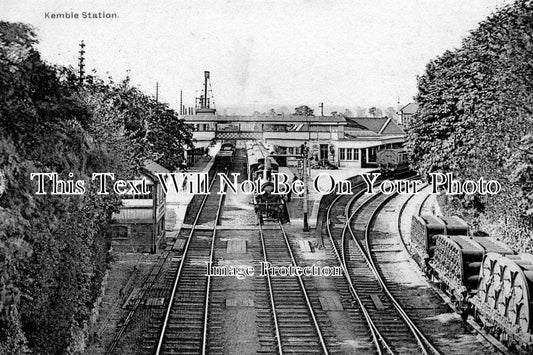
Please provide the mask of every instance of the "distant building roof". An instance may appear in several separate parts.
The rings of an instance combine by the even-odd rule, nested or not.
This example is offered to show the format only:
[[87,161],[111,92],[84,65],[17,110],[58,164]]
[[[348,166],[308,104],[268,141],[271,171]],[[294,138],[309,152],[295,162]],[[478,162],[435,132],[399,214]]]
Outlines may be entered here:
[[351,117],[347,118],[348,123],[348,127],[352,127],[358,130],[362,127],[375,133],[379,133],[381,129],[384,125],[388,119],[387,117],[377,118],[369,117]]
[[405,107],[400,108],[400,111],[404,114],[413,114],[418,110],[419,106],[417,103],[410,103],[404,106]]
[[370,130],[365,126],[360,123],[362,122],[360,122],[354,118],[348,117],[347,120],[347,126],[345,127],[345,131],[353,131],[357,130],[362,131],[366,131]]
[[347,117],[347,127],[345,128],[345,132],[353,136],[357,136],[388,135],[402,135],[406,133],[396,124],[395,120],[386,117],[377,118],[371,117]]
[[400,127],[394,119],[389,119],[389,120],[382,128],[380,134],[385,135],[404,135],[405,131]]
[[367,137],[378,137],[380,136],[376,133],[368,130],[353,130],[355,131],[349,130],[345,130],[345,137],[348,138]]
[[183,117],[186,122],[215,122],[219,123],[230,122],[259,122],[267,124],[275,124],[279,123],[283,124],[298,123],[330,124],[346,124],[346,119],[341,116],[307,116],[285,115],[254,115],[250,116],[236,115],[225,115],[227,116],[219,115],[214,116],[212,115],[187,115]]

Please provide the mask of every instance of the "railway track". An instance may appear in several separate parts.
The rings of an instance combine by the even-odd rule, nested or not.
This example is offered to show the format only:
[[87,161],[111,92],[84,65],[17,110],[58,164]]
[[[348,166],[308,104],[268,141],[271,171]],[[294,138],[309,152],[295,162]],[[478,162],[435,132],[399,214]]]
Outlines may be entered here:
[[[346,205],[345,212],[347,219],[344,242],[341,247],[345,254],[344,260],[352,260],[354,266],[366,266],[360,269],[348,267],[348,271],[354,279],[365,267],[373,274],[367,279],[374,280],[374,284],[368,282],[369,288],[363,287],[365,283],[359,282],[357,288],[361,290],[360,295],[366,295],[368,307],[372,319],[382,337],[381,346],[385,343],[389,346],[380,352],[437,354],[441,352],[448,353],[494,353],[493,344],[483,343],[466,328],[461,320],[451,310],[438,294],[421,277],[417,277],[420,273],[404,247],[402,239],[398,229],[399,225],[393,216],[398,211],[401,216],[409,197],[403,202],[394,195],[377,195],[355,197]],[[426,196],[416,210],[420,212],[427,202]],[[396,319],[388,320],[387,316],[395,313]],[[449,319],[444,325],[439,319]],[[383,317],[380,311],[389,310]],[[456,342],[450,341],[454,337]],[[366,278],[364,273],[361,278]]]
[[[335,280],[357,336],[357,353],[376,353],[381,354],[414,353],[439,354],[409,317],[417,317],[417,309],[404,310],[405,302],[398,294],[401,290],[395,280],[388,278],[379,263],[387,263],[390,255],[395,253],[389,240],[377,238],[372,229],[377,214],[392,196],[379,195],[363,196],[363,185],[356,185],[353,195],[335,197],[327,210],[327,229],[329,237],[325,244],[331,250],[330,254],[343,269],[346,277]],[[232,348],[221,344],[220,325],[224,319],[224,303],[213,292],[212,279],[205,275],[207,261],[213,262],[218,223],[223,203],[223,195],[209,194],[195,205],[195,219],[187,231],[182,253],[166,250],[168,262],[163,265],[157,275],[160,279],[143,300],[148,307],[153,299],[165,299],[164,306],[151,308],[148,320],[143,320],[145,331],[143,335],[142,353],[153,354],[182,353],[224,353]],[[260,346],[258,353],[339,353],[339,347],[327,315],[322,311],[312,278],[292,277],[254,277],[253,283],[257,312],[257,329]],[[278,225],[259,226],[259,238],[249,239],[254,265],[259,265],[258,260],[269,262],[274,266],[301,265],[283,226]],[[350,297],[352,309],[345,299]],[[217,241],[220,249],[223,242]]]
[[[346,261],[344,259],[344,254],[341,250],[341,246],[345,237],[346,226],[348,221],[345,211],[345,206],[355,199],[361,196],[363,192],[363,185],[361,184],[353,188],[354,196],[341,195],[336,197],[329,206],[326,213],[326,228],[329,239],[330,246],[339,264],[343,268],[343,272],[348,285],[350,296],[359,310],[359,317],[355,320],[360,326],[361,339],[366,343],[366,347],[369,352],[374,353],[382,354],[386,352],[392,353],[389,348],[383,336],[371,317],[368,308],[363,299],[364,295],[357,291],[354,286],[354,281],[350,275]],[[328,242],[324,244],[328,247]]]
[[[402,296],[403,286],[381,266],[394,267],[395,260],[390,257],[397,254],[391,241],[374,231],[378,214],[393,196],[377,195],[363,195],[363,184],[356,184],[352,195],[335,196],[327,209],[326,227],[329,237],[325,244],[331,257],[326,262],[339,264],[346,275],[335,279],[336,289],[341,297],[351,333],[357,344],[350,347],[360,353],[394,354],[405,353],[439,354],[437,350],[416,326],[426,325],[418,309]],[[232,350],[235,344],[221,343],[232,324],[221,326],[226,316],[223,297],[217,296],[219,290],[229,290],[223,285],[224,278],[218,278],[215,284],[205,274],[207,262],[214,262],[215,251],[224,248],[226,238],[217,236],[217,227],[223,202],[221,194],[204,195],[194,206],[194,222],[180,232],[183,248],[178,251],[167,247],[164,265],[156,266],[156,276],[150,276],[151,287],[141,301],[144,316],[138,323],[143,326],[142,345],[132,348],[143,354],[225,353]],[[306,277],[273,277],[267,276],[252,278],[251,297],[255,299],[258,353],[264,354],[303,353],[341,353],[335,330],[340,326],[321,307],[320,292],[315,289],[315,279]],[[305,258],[300,258],[299,249],[293,247],[283,226],[270,224],[264,227],[259,226],[259,239],[243,231],[225,235],[234,238],[247,238],[255,269],[260,270],[260,262],[269,262],[274,266],[306,266]],[[157,300],[164,302],[159,305],[151,305]],[[120,353],[133,353],[120,348]],[[211,185],[218,183],[213,179]]]
[[[466,321],[463,319],[471,328],[474,332],[487,341],[491,348],[486,350],[496,353],[503,354],[507,354],[509,351],[501,342],[491,335],[483,330],[470,316]],[[416,253],[411,248],[409,241],[406,240],[408,227],[408,223],[405,221],[402,222],[402,213],[407,208],[408,204],[412,199],[413,195],[403,202],[400,207],[400,212],[398,215],[397,224],[398,236],[405,251],[412,259],[413,263],[417,263],[412,256]],[[458,314],[460,314],[451,300],[448,295],[430,280],[428,280],[435,297],[444,302],[449,309]],[[413,202],[414,214],[420,215],[432,212],[423,212],[426,207],[428,200],[431,195],[427,194],[421,201]],[[428,278],[428,277],[420,271],[420,277]]]
[[[217,230],[216,226],[220,217],[224,195],[210,194],[204,197],[185,243],[179,265],[175,276],[171,293],[163,320],[163,324],[158,336],[155,354],[189,353],[194,354],[200,353],[205,354],[208,350],[208,325],[210,314],[211,300],[210,296],[211,290],[212,277],[206,274],[206,263],[212,263],[214,258],[214,248]],[[198,228],[200,224],[208,224],[209,228]]]
[[360,308],[370,332],[375,351],[380,354],[385,353],[410,353],[439,354],[438,350],[432,345],[417,327],[390,291],[389,286],[393,280],[388,280],[381,274],[375,261],[377,251],[370,243],[370,230],[371,222],[379,210],[392,196],[379,194],[370,196],[363,196],[363,191],[357,191],[352,197],[338,196],[329,207],[327,215],[327,227],[329,238],[339,263],[343,266],[352,296]]
[[[319,323],[314,306],[310,298],[309,292],[302,277],[290,277],[271,276],[266,272],[266,281],[268,289],[269,301],[271,306],[277,354],[290,353],[306,353],[329,354],[328,347]],[[269,263],[273,266],[286,267],[290,265],[298,266],[287,235],[281,223],[279,223],[279,229],[266,230],[259,226],[260,239],[264,263]]]
[[[167,246],[145,282],[111,344],[106,348],[106,354],[138,353],[142,354],[191,353],[198,354],[207,344],[207,319],[211,315],[209,311],[211,307],[218,313],[218,299],[213,301],[210,295],[210,277],[206,277],[206,261],[213,260],[212,245],[216,235],[216,226],[223,203],[223,195],[209,194],[204,196],[197,195],[191,204],[188,216],[193,215],[194,219],[189,227],[182,228],[176,244]],[[210,175],[210,190],[216,182],[214,169]],[[217,344],[209,344],[210,349],[215,353]],[[210,324],[210,329],[216,329],[216,324]]]
[[[160,320],[163,316],[161,306],[172,287],[174,278],[181,263],[181,252],[177,252],[171,244],[162,251],[158,260],[149,273],[136,294],[127,305],[128,312],[123,320],[111,343],[106,348],[105,355],[139,352],[140,353],[152,354],[154,345],[152,344],[160,326]],[[199,216],[208,195],[203,196],[197,196],[193,199],[189,214]],[[210,189],[215,181],[216,171],[212,170],[210,176]]]
[[[352,241],[351,246],[345,246],[345,250],[350,256],[355,256],[354,260],[366,262],[377,282],[373,284],[370,279],[368,284],[369,288],[364,292],[373,292],[377,291],[386,297],[378,299],[370,293],[368,293],[377,309],[377,315],[381,315],[379,321],[385,329],[392,324],[396,334],[387,335],[390,347],[398,352],[420,352],[426,354],[438,354],[439,352],[430,342],[413,321],[392,291],[398,282],[382,271],[380,265],[397,261],[395,256],[398,246],[387,238],[381,238],[372,231],[372,223],[380,210],[394,195],[377,194],[364,200],[359,204],[352,206],[353,210],[350,217],[351,223],[347,224],[347,231]],[[395,312],[388,310],[393,308]],[[400,339],[397,335],[403,335]]]

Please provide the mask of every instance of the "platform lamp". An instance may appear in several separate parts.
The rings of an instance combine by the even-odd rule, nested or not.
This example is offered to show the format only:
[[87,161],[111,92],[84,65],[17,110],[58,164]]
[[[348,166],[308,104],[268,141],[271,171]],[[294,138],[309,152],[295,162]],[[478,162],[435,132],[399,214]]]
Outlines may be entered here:
[[307,164],[309,149],[307,145],[307,140],[301,146],[301,151],[303,163],[303,171],[304,193],[304,204],[303,208],[304,212],[303,219],[303,232],[309,232],[308,217],[308,205],[307,172]]

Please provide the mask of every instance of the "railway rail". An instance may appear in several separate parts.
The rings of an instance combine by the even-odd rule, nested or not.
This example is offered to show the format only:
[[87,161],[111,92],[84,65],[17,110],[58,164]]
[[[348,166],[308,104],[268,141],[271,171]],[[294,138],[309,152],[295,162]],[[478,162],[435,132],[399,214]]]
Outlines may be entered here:
[[[402,214],[415,195],[412,195],[403,202],[400,208],[400,211],[398,215],[397,224],[398,235],[405,252],[412,256],[415,251],[412,251],[409,243],[406,239],[406,235],[405,231],[408,230],[408,223],[402,223]],[[465,320],[470,325],[474,331],[487,341],[491,345],[493,350],[497,353],[504,354],[508,354],[508,349],[494,337],[483,330],[471,317]],[[439,298],[451,309],[455,312],[459,313],[449,296],[444,293],[441,289],[431,282],[432,289]],[[420,202],[414,202],[415,206],[415,214],[422,215],[430,196],[428,193]],[[426,276],[419,270],[421,278],[422,277]],[[426,185],[421,187],[421,190],[428,187]]]
[[[274,326],[278,354],[289,353],[312,353],[329,354],[328,348],[303,279],[300,275],[296,277],[271,277],[267,271],[266,276]],[[279,223],[279,229],[271,230],[265,230],[259,224],[259,231],[264,263],[270,263],[274,266],[281,266],[285,267],[289,264],[298,266],[287,235],[281,223]]]
[[[159,335],[155,354],[176,353],[207,353],[208,345],[208,325],[210,306],[211,278],[210,274],[206,275],[206,263],[213,263],[214,248],[217,231],[216,227],[219,220],[224,199],[224,195],[210,194],[204,197],[185,243],[180,263],[177,270],[163,322],[162,328]],[[210,229],[198,229],[198,223],[213,223]],[[210,219],[215,216],[214,220]]]
[[[404,200],[396,199],[396,195],[365,195],[361,192],[352,197],[338,196],[336,202],[344,198],[344,203],[333,203],[328,211],[328,222],[329,236],[341,263],[344,263],[347,275],[354,280],[355,289],[352,293],[357,293],[363,304],[364,313],[368,312],[370,320],[367,324],[372,334],[377,353],[412,353],[435,354],[446,352],[495,353],[494,342],[487,343],[481,342],[477,336],[466,328],[460,319],[451,312],[448,306],[429,284],[420,277],[415,282],[408,274],[414,271],[414,275],[421,275],[404,248],[402,238],[398,232],[399,224],[391,218],[391,213],[403,213],[410,198]],[[442,323],[436,320],[441,316],[451,317],[443,333]],[[463,333],[468,336],[463,341],[449,342],[450,336],[456,337]],[[416,209],[415,213],[423,208],[427,201],[427,196]],[[387,318],[392,314],[396,314],[396,320]]]
[[[375,233],[372,228],[380,211],[394,195],[364,195],[364,183],[354,185],[354,195],[331,196],[326,213],[327,246],[335,261],[343,270],[339,290],[345,299],[347,289],[354,311],[349,312],[358,334],[357,340],[361,351],[382,354],[414,353],[439,354],[439,351],[417,326],[419,319],[415,309],[405,309],[405,300],[398,296],[397,280],[390,279],[380,266],[394,251],[389,242]],[[230,350],[217,343],[218,321],[222,318],[223,306],[212,294],[213,283],[211,276],[205,274],[206,262],[214,263],[217,228],[225,195],[210,194],[193,204],[194,219],[189,226],[181,253],[165,252],[170,260],[157,274],[165,274],[164,286],[151,291],[164,295],[164,307],[159,310],[161,316],[152,319],[144,338],[144,351],[151,354],[184,353],[221,353]],[[257,304],[259,341],[264,343],[259,352],[270,353],[338,353],[338,342],[330,335],[332,327],[320,306],[312,279],[297,277],[272,277],[268,274],[253,280]],[[277,224],[258,225],[259,243],[249,239],[254,261],[268,262],[274,266],[301,266],[283,225]],[[406,205],[401,204],[400,215]],[[217,180],[212,179],[209,189]]]
[[[335,199],[328,209],[327,216],[327,229],[329,238],[339,263],[343,266],[347,280],[350,285],[351,293],[361,310],[370,332],[377,353],[411,353],[438,354],[439,352],[429,341],[411,319],[389,290],[387,284],[391,281],[385,279],[377,267],[370,242],[370,224],[379,210],[392,196],[379,194],[363,197],[363,190],[355,193],[353,197],[339,196]],[[337,219],[336,223],[332,224],[332,215]],[[340,218],[344,223],[338,224]],[[389,311],[394,308],[394,312]]]
[[[352,222],[347,225],[348,232],[357,248],[368,264],[384,294],[386,295],[385,302],[390,302],[403,322],[409,330],[411,337],[407,336],[402,339],[398,348],[407,348],[414,345],[424,354],[439,354],[439,352],[431,343],[413,321],[393,294],[390,289],[395,282],[389,278],[381,269],[379,265],[392,259],[392,255],[397,251],[389,249],[389,241],[374,236],[371,230],[371,223],[376,217],[381,208],[394,196],[378,194],[364,201],[361,205],[354,207],[350,219]],[[362,229],[354,228],[360,218],[368,222]],[[416,341],[408,344],[408,339],[412,339]],[[350,247],[343,249],[350,252]],[[386,315],[392,315],[388,311]],[[361,229],[362,233],[358,233]],[[391,316],[391,321],[394,321]]]
[[[170,289],[172,282],[168,280],[168,275],[176,275],[181,259],[178,254],[174,251],[172,246],[167,246],[162,252],[157,262],[153,267],[142,284],[138,292],[128,306],[128,312],[123,320],[110,344],[106,347],[105,354],[107,355],[123,353],[132,351],[132,348],[140,347],[147,353],[152,353],[151,344],[154,331],[153,329],[158,327],[158,323],[157,319],[161,317],[160,310],[156,307],[151,307],[151,302],[166,298],[167,289]],[[192,201],[190,215],[199,216],[208,195],[204,195],[199,198]],[[137,333],[139,329],[131,329],[140,327],[149,327],[148,331],[142,333],[142,337],[126,333],[129,332]],[[216,171],[212,170],[209,175],[210,179],[210,189],[215,181]]]

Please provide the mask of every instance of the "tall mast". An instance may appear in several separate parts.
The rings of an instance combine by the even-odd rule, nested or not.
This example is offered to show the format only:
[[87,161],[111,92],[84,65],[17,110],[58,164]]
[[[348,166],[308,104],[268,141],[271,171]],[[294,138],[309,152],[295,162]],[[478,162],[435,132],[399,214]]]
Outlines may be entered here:
[[80,52],[79,62],[78,67],[79,65],[79,84],[81,85],[83,84],[84,76],[84,66],[85,68],[84,62],[85,58],[84,57],[85,52],[84,49],[85,45],[83,39],[79,45],[80,49],[79,54]]
[[[204,83],[203,92],[200,97],[196,99],[196,114],[209,114],[216,115],[216,110],[214,107],[214,98],[212,101],[209,97],[208,86],[210,87],[210,71],[204,71]],[[211,108],[211,103],[213,103],[213,108]]]
[[207,88],[209,77],[210,72],[208,71],[204,71],[204,95],[202,108],[209,108],[208,99],[208,95]]
[[183,109],[183,99],[182,90],[180,90],[180,115],[183,115],[184,114]]

